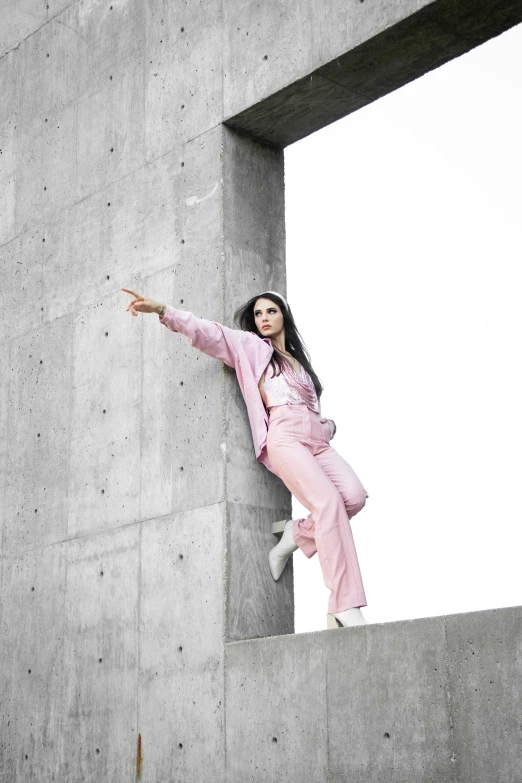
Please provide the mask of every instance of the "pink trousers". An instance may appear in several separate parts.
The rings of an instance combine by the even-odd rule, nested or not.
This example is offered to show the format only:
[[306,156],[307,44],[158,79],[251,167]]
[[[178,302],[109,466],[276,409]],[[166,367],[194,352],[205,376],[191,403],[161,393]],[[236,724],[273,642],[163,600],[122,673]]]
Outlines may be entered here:
[[321,422],[321,416],[312,412],[304,405],[282,405],[270,409],[267,448],[271,465],[275,472],[300,503],[312,513],[306,518],[294,520],[293,531],[295,542],[308,558],[318,553],[325,585],[331,592],[328,604],[328,613],[340,612],[353,607],[366,606],[366,600],[350,523],[350,519],[364,507],[368,494],[350,465],[329,445],[330,429],[328,422]]

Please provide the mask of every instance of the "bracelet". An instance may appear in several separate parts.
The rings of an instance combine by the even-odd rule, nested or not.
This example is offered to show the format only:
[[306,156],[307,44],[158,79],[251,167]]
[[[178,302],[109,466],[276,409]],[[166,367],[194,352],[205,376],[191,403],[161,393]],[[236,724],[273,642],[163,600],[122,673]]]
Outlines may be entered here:
[[161,312],[160,311],[159,316],[160,318],[163,317],[166,311],[166,306],[165,303],[162,307]]

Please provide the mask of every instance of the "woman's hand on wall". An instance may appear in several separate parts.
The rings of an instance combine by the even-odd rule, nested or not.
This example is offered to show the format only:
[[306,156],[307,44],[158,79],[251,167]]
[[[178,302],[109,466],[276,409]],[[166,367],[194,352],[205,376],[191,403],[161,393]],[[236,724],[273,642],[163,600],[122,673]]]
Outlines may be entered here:
[[163,305],[160,303],[146,297],[130,289],[122,288],[121,290],[131,294],[131,295],[135,297],[133,301],[129,302],[126,310],[131,312],[132,316],[137,316],[138,312],[147,313],[153,313],[160,314],[163,309]]

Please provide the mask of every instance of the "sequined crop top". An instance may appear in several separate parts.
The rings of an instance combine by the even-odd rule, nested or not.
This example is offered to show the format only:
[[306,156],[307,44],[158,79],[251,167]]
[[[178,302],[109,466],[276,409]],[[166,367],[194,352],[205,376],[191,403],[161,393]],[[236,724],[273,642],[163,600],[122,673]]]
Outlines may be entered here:
[[297,375],[292,365],[288,362],[286,370],[278,375],[273,375],[274,371],[270,364],[266,368],[264,376],[263,401],[267,410],[275,406],[290,404],[304,404],[312,411],[320,413],[316,391],[311,377],[301,365],[301,375]]

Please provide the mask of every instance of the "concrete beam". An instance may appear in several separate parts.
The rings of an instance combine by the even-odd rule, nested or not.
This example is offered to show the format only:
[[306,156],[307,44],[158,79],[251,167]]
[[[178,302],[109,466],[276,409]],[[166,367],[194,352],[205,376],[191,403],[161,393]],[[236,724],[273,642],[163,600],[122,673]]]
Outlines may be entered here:
[[[311,60],[293,62],[294,78],[286,82],[284,78],[274,78],[280,57],[280,36],[265,42],[267,62],[254,61],[254,71],[271,66],[272,78],[255,82],[250,71],[248,85],[239,78],[234,84],[234,91],[225,107],[225,123],[238,132],[279,148],[287,146],[398,88],[509,29],[522,21],[522,6],[518,0],[438,0],[419,2],[384,3],[373,5],[356,2],[325,4],[319,0],[312,3],[310,23],[319,29],[315,54],[316,67],[310,68]],[[302,42],[306,46],[306,34],[297,26]],[[235,61],[241,58],[241,46],[234,53]],[[247,101],[249,106],[240,108]]]

